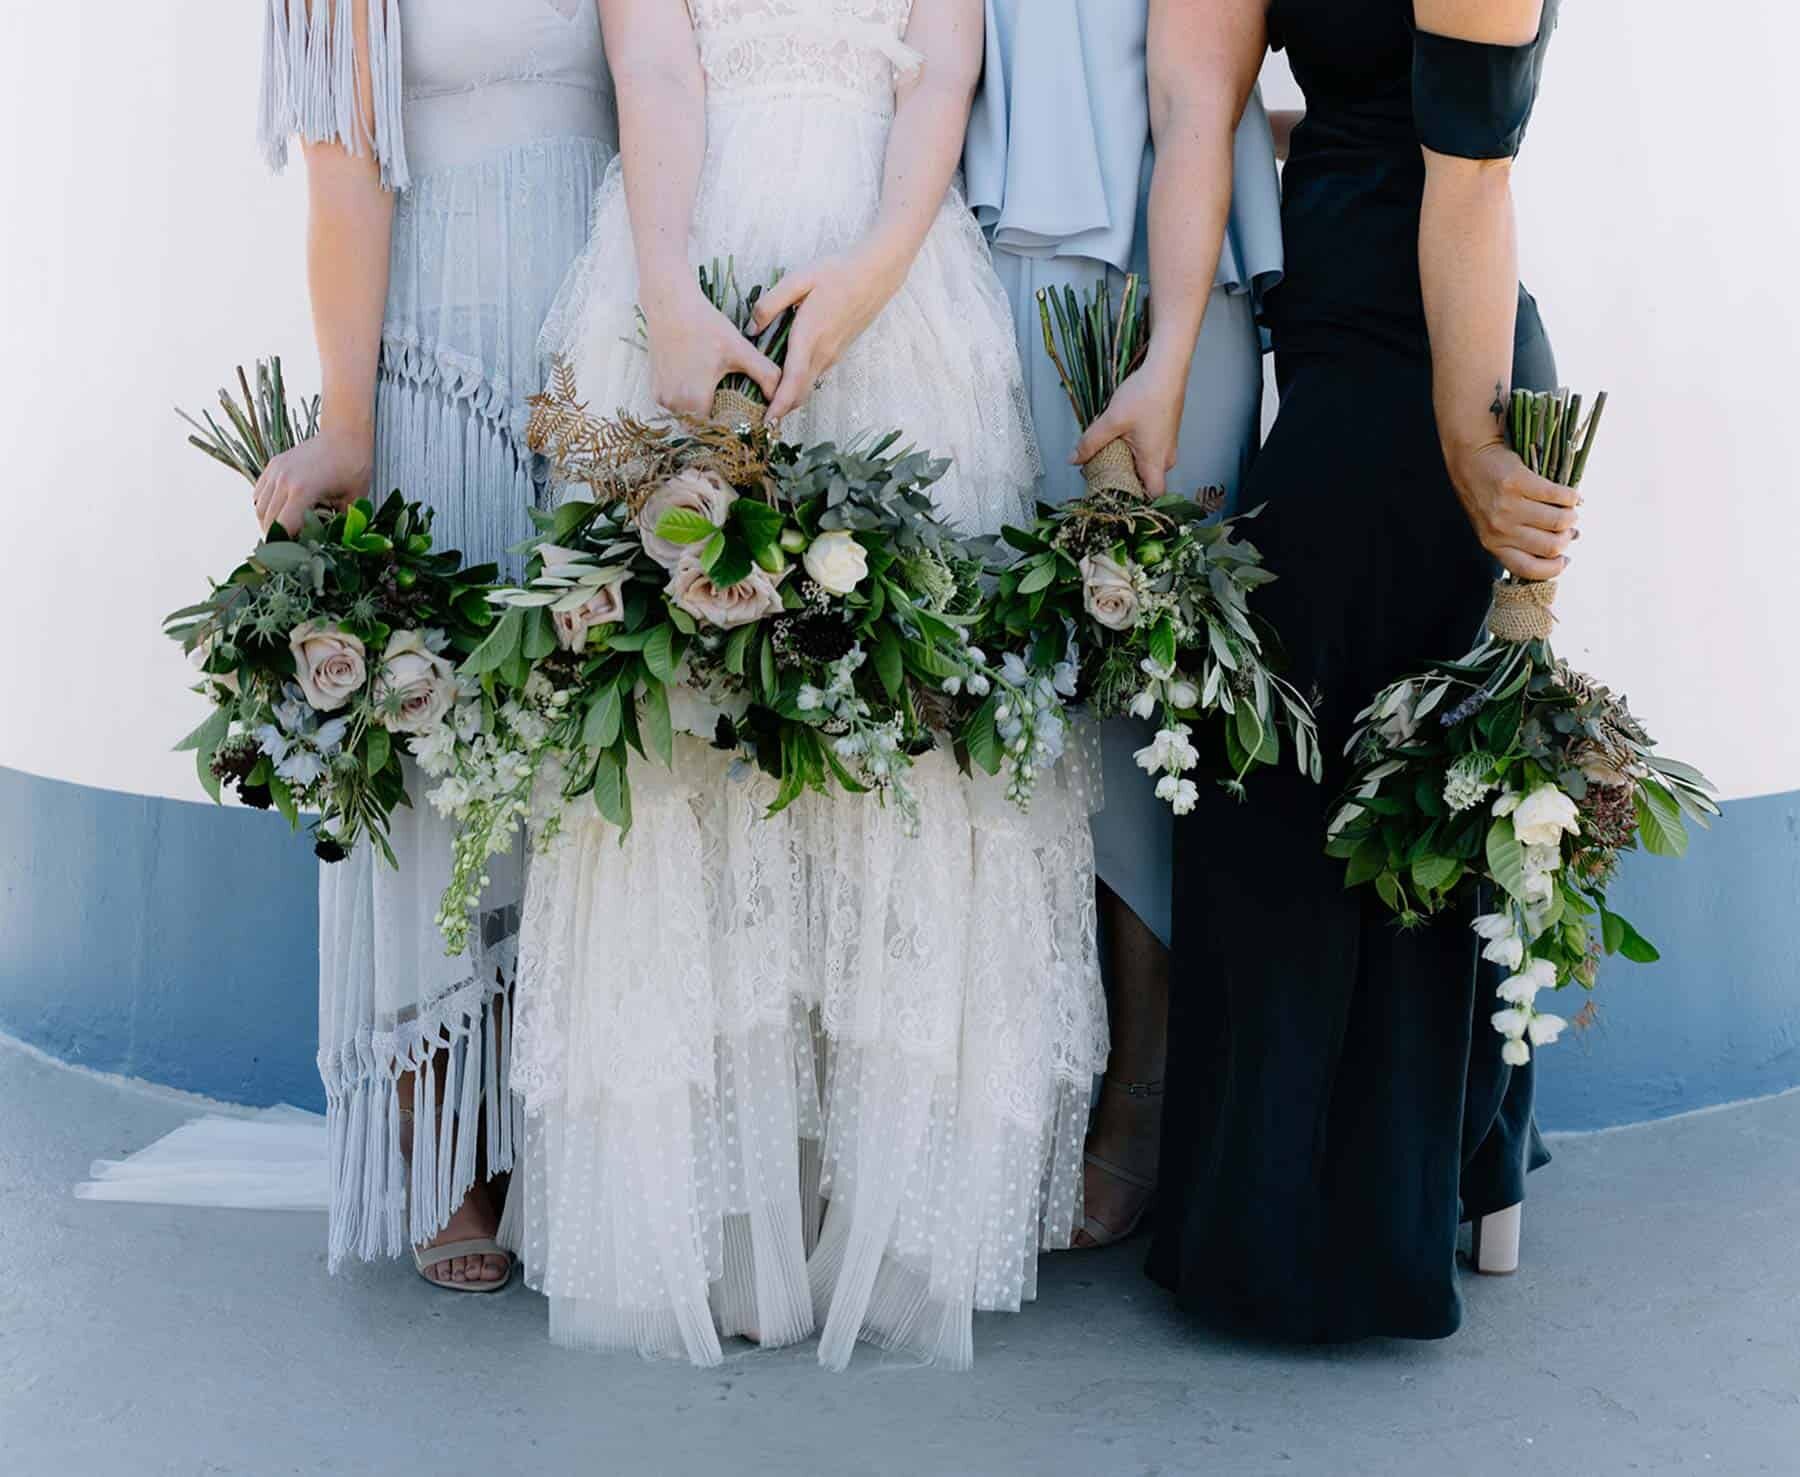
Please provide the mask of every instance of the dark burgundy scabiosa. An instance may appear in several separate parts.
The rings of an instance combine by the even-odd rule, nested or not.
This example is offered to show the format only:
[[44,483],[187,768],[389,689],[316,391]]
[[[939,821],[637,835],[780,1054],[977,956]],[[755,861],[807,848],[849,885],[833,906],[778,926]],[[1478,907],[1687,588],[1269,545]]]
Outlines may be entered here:
[[269,785],[241,782],[238,786],[237,792],[242,803],[251,808],[265,810],[271,809],[274,801]]
[[260,747],[254,739],[245,736],[229,740],[214,753],[209,765],[210,772],[222,782],[241,785],[255,768],[261,757]]
[[321,862],[332,864],[344,861],[349,853],[336,839],[326,836],[320,836],[315,840],[314,853]]

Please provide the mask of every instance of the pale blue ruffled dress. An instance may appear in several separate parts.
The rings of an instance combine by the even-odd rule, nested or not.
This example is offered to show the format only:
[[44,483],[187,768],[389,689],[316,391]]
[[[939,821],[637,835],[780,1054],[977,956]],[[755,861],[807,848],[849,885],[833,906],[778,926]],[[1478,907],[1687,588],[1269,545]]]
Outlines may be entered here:
[[[286,162],[290,137],[337,142],[380,163],[383,184],[397,194],[376,403],[375,493],[399,489],[434,508],[437,547],[461,550],[471,562],[506,561],[508,547],[527,537],[540,482],[522,439],[528,399],[542,384],[537,341],[549,307],[587,237],[592,202],[616,148],[616,121],[593,0],[267,0],[260,142],[273,167]],[[396,815],[392,836],[400,870],[376,862],[367,847],[321,872],[320,1066],[329,1105],[332,1187],[329,1257],[393,1255],[439,1231],[475,1180],[477,1134],[457,1130],[484,1122],[487,1171],[511,1167],[513,1125],[507,1089],[506,987],[511,976],[522,882],[516,858],[496,858],[473,949],[447,958],[435,925],[437,899],[449,878],[451,827],[430,809],[417,771],[408,778],[413,807]],[[402,1156],[396,1081],[419,1072],[411,1179]],[[358,112],[358,78],[368,75],[374,97],[373,137]],[[367,52],[350,43],[359,20],[367,24]]]
[[[1080,432],[1043,346],[1036,292],[1069,284],[1083,294],[1105,277],[1149,270],[1145,219],[1152,160],[1146,62],[1147,0],[987,0],[986,66],[972,117],[965,159],[967,196],[992,241],[997,266],[1013,303],[1030,402],[1046,468],[1039,495],[1047,502],[1064,502],[1086,490],[1080,470],[1066,463]],[[1263,380],[1257,302],[1282,274],[1279,189],[1272,143],[1260,96],[1253,96],[1237,133],[1233,208],[1192,377],[1172,491],[1191,493],[1218,484],[1234,497],[1258,444]],[[1093,821],[1100,876],[1166,944],[1170,936],[1172,817],[1131,757],[1148,739],[1143,725],[1121,719],[1104,727],[1105,803]]]

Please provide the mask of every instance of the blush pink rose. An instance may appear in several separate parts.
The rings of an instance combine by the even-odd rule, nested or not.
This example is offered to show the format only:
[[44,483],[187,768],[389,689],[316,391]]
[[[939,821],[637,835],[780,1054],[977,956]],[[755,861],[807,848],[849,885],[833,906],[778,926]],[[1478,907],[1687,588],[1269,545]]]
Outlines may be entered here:
[[637,515],[637,524],[645,552],[664,568],[673,571],[680,563],[690,546],[675,543],[658,535],[655,531],[663,517],[671,511],[684,510],[698,513],[715,527],[722,527],[737,494],[716,475],[702,471],[685,471],[667,480],[646,501]]
[[319,712],[333,712],[343,707],[362,687],[367,677],[364,643],[355,635],[321,623],[308,621],[296,626],[290,635],[290,646],[295,664],[297,681],[309,705]]
[[698,550],[686,552],[671,577],[668,592],[674,603],[696,619],[723,630],[749,624],[781,612],[783,608],[778,579],[755,565],[746,578],[734,585],[721,588],[702,569]]

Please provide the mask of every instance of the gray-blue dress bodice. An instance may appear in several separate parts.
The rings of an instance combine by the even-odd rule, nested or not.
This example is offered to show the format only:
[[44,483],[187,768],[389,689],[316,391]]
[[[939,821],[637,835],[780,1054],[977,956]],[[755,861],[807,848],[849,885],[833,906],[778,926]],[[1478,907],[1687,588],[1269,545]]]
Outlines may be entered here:
[[[396,487],[436,508],[438,542],[481,559],[497,559],[530,528],[524,512],[534,496],[530,462],[519,442],[531,397],[542,382],[536,340],[551,301],[586,237],[593,195],[616,148],[616,125],[595,0],[317,0],[268,0],[260,141],[272,165],[285,163],[289,137],[338,142],[380,162],[384,184],[397,193],[377,405],[377,491]],[[367,64],[372,82],[375,128],[370,138],[357,109],[357,66]],[[366,59],[339,43],[366,8],[369,42]]]

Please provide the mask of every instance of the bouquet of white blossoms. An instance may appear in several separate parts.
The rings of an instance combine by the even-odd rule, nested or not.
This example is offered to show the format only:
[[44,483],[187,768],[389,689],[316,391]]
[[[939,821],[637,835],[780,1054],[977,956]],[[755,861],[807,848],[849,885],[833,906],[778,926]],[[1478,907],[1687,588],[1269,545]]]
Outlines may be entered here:
[[[1344,801],[1331,824],[1327,851],[1347,863],[1346,885],[1371,885],[1406,925],[1417,923],[1480,892],[1495,899],[1494,910],[1475,919],[1485,958],[1513,971],[1501,986],[1493,1025],[1506,1039],[1503,1057],[1518,1066],[1562,1033],[1568,1022],[1538,1006],[1539,996],[1574,981],[1592,988],[1602,953],[1653,963],[1658,952],[1606,899],[1622,853],[1639,848],[1661,856],[1681,856],[1688,840],[1684,817],[1702,824],[1719,812],[1703,774],[1660,754],[1623,699],[1556,658],[1550,643],[1555,584],[1504,581],[1496,585],[1487,639],[1458,661],[1441,663],[1386,688],[1362,714],[1348,750],[1357,764]],[[1512,407],[1511,440],[1531,469],[1567,487],[1580,483],[1605,398],[1584,421],[1579,396],[1518,393]]]
[[[323,861],[339,861],[366,836],[391,866],[395,860],[386,835],[394,808],[409,803],[400,755],[443,724],[459,692],[455,664],[476,646],[494,619],[487,598],[495,567],[464,568],[459,554],[433,549],[430,511],[394,493],[378,506],[365,498],[340,511],[311,511],[292,537],[278,525],[206,599],[167,616],[164,631],[183,646],[203,676],[197,689],[213,705],[210,714],[179,747],[195,751],[201,782],[216,801],[226,783],[251,807],[277,809],[298,829],[302,812],[314,812],[315,849]],[[254,485],[268,461],[318,430],[318,402],[289,405],[278,359],[257,367],[255,389],[240,369],[241,404],[221,391],[224,425],[207,416],[189,441]]]

